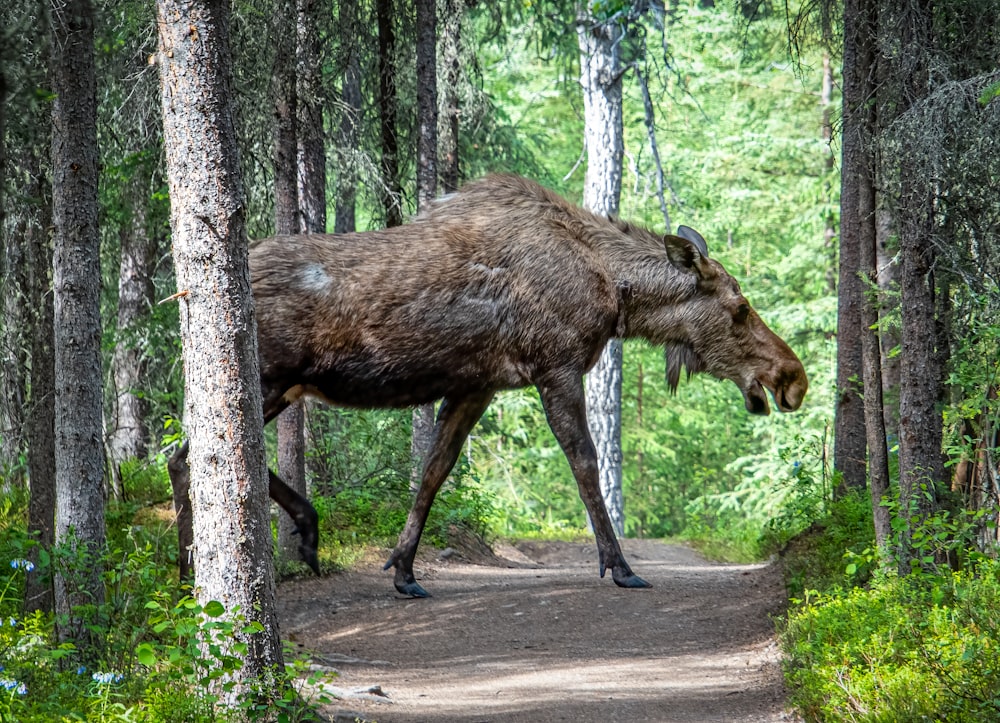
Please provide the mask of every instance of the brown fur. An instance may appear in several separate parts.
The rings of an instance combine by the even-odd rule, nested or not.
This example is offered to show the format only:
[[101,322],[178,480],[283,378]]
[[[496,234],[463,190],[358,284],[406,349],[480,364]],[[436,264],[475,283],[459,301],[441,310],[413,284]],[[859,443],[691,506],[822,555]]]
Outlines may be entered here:
[[[256,243],[251,250],[252,279],[257,311],[265,420],[271,419],[301,394],[314,394],[340,406],[402,407],[443,399],[434,445],[410,519],[388,564],[396,567],[396,587],[407,595],[427,594],[413,579],[412,562],[430,503],[461,450],[461,444],[497,390],[537,385],[550,425],[567,455],[595,527],[603,572],[609,566],[618,585],[645,586],[623,559],[600,496],[593,445],[586,427],[582,379],[612,336],[639,337],[667,347],[670,384],[676,386],[681,366],[733,380],[743,392],[749,412],[767,413],[766,386],[784,411],[797,409],[808,386],[802,365],[788,346],[768,329],[744,299],[735,280],[697,248],[704,240],[659,235],[628,223],[595,216],[529,180],[512,176],[489,176],[436,203],[406,226],[365,233],[276,237]],[[272,475],[271,494],[300,522],[305,557],[315,566],[315,512]]]

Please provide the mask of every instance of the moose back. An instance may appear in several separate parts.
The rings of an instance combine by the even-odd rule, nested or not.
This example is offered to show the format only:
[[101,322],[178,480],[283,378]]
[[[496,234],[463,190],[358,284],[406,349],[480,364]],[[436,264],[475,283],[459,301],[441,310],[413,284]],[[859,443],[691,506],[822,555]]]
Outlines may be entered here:
[[[709,255],[703,238],[684,226],[674,235],[660,235],[626,222],[593,215],[528,179],[507,175],[486,176],[439,200],[407,225],[362,234],[281,236],[263,240],[252,246],[250,260],[257,319],[265,424],[302,395],[316,396],[332,404],[351,407],[405,407],[442,399],[420,486],[406,524],[385,568],[395,567],[395,588],[406,596],[427,596],[413,576],[413,559],[433,499],[454,464],[471,429],[499,390],[536,385],[550,426],[568,460],[594,528],[602,577],[608,567],[619,587],[644,587],[648,584],[632,572],[621,551],[599,489],[597,459],[586,421],[583,379],[611,337],[640,338],[667,348],[668,382],[676,387],[682,367],[735,382],[750,413],[768,414],[767,388],[781,411],[797,410],[808,388],[803,366],[787,344],[768,328],[744,298],[736,281]],[[314,507],[270,472],[269,494],[296,520],[302,557],[317,572],[318,525]],[[182,575],[190,575],[184,551],[192,541],[185,445],[170,463],[181,536]]]

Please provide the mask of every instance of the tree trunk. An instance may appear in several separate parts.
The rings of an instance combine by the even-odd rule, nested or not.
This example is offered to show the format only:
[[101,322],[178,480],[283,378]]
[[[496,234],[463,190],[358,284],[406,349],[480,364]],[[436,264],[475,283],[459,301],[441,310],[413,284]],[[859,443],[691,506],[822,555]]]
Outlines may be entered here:
[[[23,480],[20,459],[25,447],[23,434],[24,424],[25,396],[27,389],[29,339],[27,335],[30,310],[27,300],[28,293],[26,248],[24,243],[25,223],[19,219],[9,234],[1,224],[2,244],[0,251],[0,371],[0,475],[4,480],[4,491],[13,486],[22,486]],[[4,175],[0,172],[0,185]]]
[[100,560],[105,538],[103,474],[102,405],[99,236],[98,231],[98,162],[93,8],[89,0],[69,0],[59,13],[53,13],[52,78],[54,85],[52,156],[54,247],[53,270],[54,309],[56,540],[75,548],[77,570],[61,570],[55,580],[56,611],[70,619],[69,627],[59,632],[64,639],[86,640],[85,621],[73,617],[75,606],[102,604],[104,597]]
[[[31,549],[30,557],[37,565],[41,550],[51,551],[55,538],[56,479],[55,466],[55,374],[52,279],[51,275],[53,254],[47,230],[51,224],[50,191],[46,185],[37,156],[32,155],[32,185],[27,191],[32,197],[43,199],[38,218],[27,220],[25,238],[31,273],[29,307],[35,311],[31,320],[31,340],[30,397],[26,416],[28,447],[27,457],[30,491],[28,515],[28,531],[40,545]],[[31,575],[26,578],[25,611],[39,610],[50,613],[54,608],[53,579],[39,575]]]
[[396,41],[393,23],[394,14],[391,0],[375,0],[378,35],[378,51],[377,64],[379,79],[378,105],[380,118],[381,164],[382,180],[381,195],[386,228],[402,224],[401,191],[399,173],[397,129],[397,109],[398,101],[395,81],[396,75]]
[[[416,57],[417,79],[417,116],[419,132],[417,142],[417,175],[418,209],[426,209],[437,196],[437,75],[436,71],[437,53],[437,27],[436,0],[416,0],[416,22],[417,38]],[[434,419],[434,403],[429,403],[415,407],[412,418],[411,455],[411,488],[415,490],[422,474],[424,464],[433,443]]]
[[[862,93],[863,75],[869,71],[859,65],[857,38],[845,33],[843,64],[843,120],[841,182],[840,255],[838,277],[837,370],[834,433],[834,469],[841,474],[838,495],[851,488],[864,488],[866,483],[866,447],[864,409],[860,388],[862,383],[861,312],[863,290],[859,275],[860,263],[860,227],[857,179],[862,171],[862,142],[859,114],[864,99]],[[845,28],[865,21],[859,18],[859,0],[847,0],[844,8]]]
[[360,122],[362,109],[360,51],[357,40],[359,7],[355,3],[343,2],[340,6],[341,51],[346,54],[343,64],[341,119],[338,139],[340,163],[335,204],[335,233],[352,232],[356,230],[356,186],[358,182],[357,153],[360,146]]
[[[320,0],[297,0],[297,75],[297,157],[299,220],[299,231],[305,233],[326,233],[326,166],[323,115],[324,100],[322,78],[322,48],[319,30],[319,14],[324,10]],[[357,95],[357,113],[360,113],[360,83],[356,82],[354,91]],[[342,3],[342,13],[344,5],[354,7],[354,3]],[[354,71],[360,74],[356,58]],[[356,136],[353,147],[357,147]]]
[[7,82],[0,66],[0,291],[0,318],[3,322],[0,326],[0,473],[5,479],[4,487],[23,484],[23,475],[20,470],[20,458],[23,448],[24,409],[28,364],[28,317],[30,308],[27,303],[28,292],[26,246],[23,242],[25,225],[19,222],[13,234],[7,234],[4,192],[7,178],[6,126]]
[[[900,398],[899,509],[904,523],[900,541],[899,570],[902,575],[911,572],[911,563],[920,553],[913,546],[914,524],[931,513],[937,504],[936,486],[944,477],[942,458],[942,419],[938,406],[942,398],[941,357],[939,353],[935,297],[935,253],[931,238],[934,226],[934,179],[926,176],[913,156],[907,153],[900,161],[900,251],[901,261],[900,298],[902,317],[900,379]],[[896,77],[901,84],[903,95],[901,112],[924,97],[928,89],[927,51],[933,47],[931,35],[931,9],[927,0],[907,6],[900,18],[901,52],[906,56],[906,65],[897,69]]]
[[[271,27],[274,62],[272,73],[272,91],[275,110],[274,150],[275,198],[275,233],[281,235],[297,234],[304,224],[300,219],[299,179],[297,70],[300,62],[287,62],[290,57],[297,57],[298,19],[296,0],[281,0],[275,4]],[[281,413],[276,420],[278,471],[284,481],[302,496],[306,496],[305,461],[305,431],[303,403],[297,401]],[[288,515],[279,513],[277,519],[278,534],[277,551],[280,562],[285,563],[298,558],[298,542],[295,536],[295,523]]]
[[[897,238],[894,233],[892,214],[887,208],[876,208],[876,265],[880,302],[880,318],[887,318],[898,313],[899,271]],[[894,325],[879,329],[883,396],[883,415],[887,438],[891,446],[898,441],[899,422],[898,405],[900,373],[900,359],[896,350],[901,344],[899,327]]]
[[10,257],[14,245],[6,233],[4,195],[6,180],[6,129],[5,118],[7,87],[6,78],[0,66],[0,289],[5,290],[0,300],[0,319],[4,320],[0,328],[0,426],[0,470],[9,470],[19,455],[19,444],[12,444],[16,438],[15,430],[20,430],[23,425],[20,412],[23,408],[23,382],[11,382],[11,371],[21,368],[12,357],[16,358],[16,350],[22,347],[16,331],[25,327],[11,321],[11,307],[24,292],[13,282]]
[[464,9],[464,0],[440,0],[440,53],[439,62],[442,73],[440,104],[438,151],[439,175],[444,193],[452,193],[458,189],[460,178],[459,142],[460,110],[459,85],[461,78],[461,32]]
[[146,422],[149,404],[139,392],[147,380],[148,360],[140,342],[142,331],[147,323],[154,298],[153,272],[155,268],[157,246],[156,239],[148,232],[146,218],[146,194],[149,176],[143,167],[139,167],[132,181],[132,222],[123,224],[120,237],[119,291],[116,342],[112,360],[112,374],[114,389],[108,444],[111,458],[113,489],[117,498],[121,496],[121,466],[127,460],[146,458],[148,440]]
[[[299,217],[299,231],[303,233],[325,233],[327,229],[326,204],[326,153],[323,110],[325,103],[322,75],[322,46],[319,29],[320,18],[325,6],[318,0],[297,0],[297,41],[296,54],[297,74],[297,162]],[[301,403],[303,434],[306,449],[312,444],[308,419],[312,406],[304,399]],[[308,490],[310,467],[306,465],[302,474],[305,484],[303,494]],[[360,82],[354,84],[357,97],[357,113],[360,113]],[[353,7],[354,3],[341,3],[341,13],[347,5]],[[351,205],[351,222],[353,231],[353,199]],[[357,69],[356,52],[352,51]]]
[[828,53],[823,54],[823,72],[821,90],[821,118],[822,137],[825,147],[823,168],[824,180],[824,192],[828,209],[824,218],[824,247],[828,252],[831,262],[827,268],[826,281],[830,295],[837,292],[836,274],[836,218],[833,208],[831,179],[835,177],[835,158],[832,144],[833,134],[832,111],[832,94],[834,83],[833,67]]
[[[165,149],[171,202],[171,228],[180,307],[180,323],[185,381],[184,420],[189,442],[190,495],[194,534],[195,594],[202,605],[217,599],[232,621],[236,613],[261,625],[261,632],[237,632],[229,639],[214,641],[244,663],[213,686],[223,705],[275,693],[284,670],[276,613],[255,320],[248,264],[248,246],[233,109],[228,4],[198,0],[158,0],[159,55]],[[230,644],[246,644],[244,652]]]
[[876,173],[875,147],[877,130],[875,69],[876,61],[875,45],[877,34],[877,0],[854,0],[851,24],[845,26],[845,31],[851,33],[856,46],[861,75],[858,89],[860,102],[854,117],[859,140],[857,151],[859,158],[858,176],[850,182],[857,183],[859,262],[864,293],[861,311],[861,336],[864,394],[863,402],[868,454],[868,471],[876,544],[880,552],[889,553],[891,522],[888,508],[883,505],[883,498],[889,494],[889,475],[886,436],[884,422],[879,334],[876,330],[879,319],[879,304],[877,291]]
[[[584,193],[584,206],[595,213],[607,216],[618,214],[622,177],[623,141],[621,63],[618,53],[622,30],[614,21],[599,22],[589,15],[581,15],[577,21],[577,33],[581,59],[581,83],[583,90],[586,147],[588,163]],[[600,482],[606,506],[617,534],[624,534],[624,520],[622,494],[621,401],[622,350],[620,339],[612,339],[587,377],[586,392],[590,430],[598,453]]]

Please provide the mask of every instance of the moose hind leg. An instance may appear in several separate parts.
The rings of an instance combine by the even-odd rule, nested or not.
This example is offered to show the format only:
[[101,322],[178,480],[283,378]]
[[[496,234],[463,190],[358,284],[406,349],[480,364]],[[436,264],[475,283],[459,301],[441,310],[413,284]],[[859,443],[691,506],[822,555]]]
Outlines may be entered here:
[[456,461],[466,438],[487,407],[493,396],[493,392],[485,392],[456,400],[446,399],[442,402],[435,425],[432,447],[424,465],[421,484],[403,530],[396,546],[383,569],[395,567],[394,586],[398,592],[409,597],[430,597],[429,593],[416,581],[413,572],[413,562],[429,511],[437,493]]
[[168,471],[171,482],[172,492],[178,535],[178,554],[179,576],[181,583],[194,583],[194,572],[192,556],[193,538],[193,520],[189,493],[190,487],[190,474],[188,462],[188,444],[186,440],[168,461]]
[[597,453],[589,433],[582,378],[566,376],[562,378],[554,378],[537,384],[548,422],[569,463],[583,501],[592,521],[599,552],[600,574],[602,578],[610,566],[613,580],[619,587],[634,588],[650,587],[649,583],[633,573],[622,552],[600,490]]
[[299,552],[303,561],[319,576],[320,572],[318,557],[318,515],[315,509],[309,501],[289,486],[269,469],[269,496],[288,513],[295,523],[295,533],[300,536]]

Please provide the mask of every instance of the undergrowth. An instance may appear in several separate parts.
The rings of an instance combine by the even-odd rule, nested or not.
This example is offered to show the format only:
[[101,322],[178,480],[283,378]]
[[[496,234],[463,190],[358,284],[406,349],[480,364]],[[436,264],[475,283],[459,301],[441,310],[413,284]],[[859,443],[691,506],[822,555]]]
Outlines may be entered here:
[[[951,723],[976,723],[1000,720],[1000,623],[995,612],[1000,608],[1000,562],[979,555],[968,558],[960,571],[943,566],[919,568],[905,577],[877,568],[872,550],[870,504],[863,495],[851,495],[833,503],[828,514],[790,545],[785,556],[785,569],[793,606],[780,630],[790,701],[808,721],[850,721],[854,722],[941,721]],[[933,527],[951,523],[938,518],[921,535],[928,543],[938,537]]]

